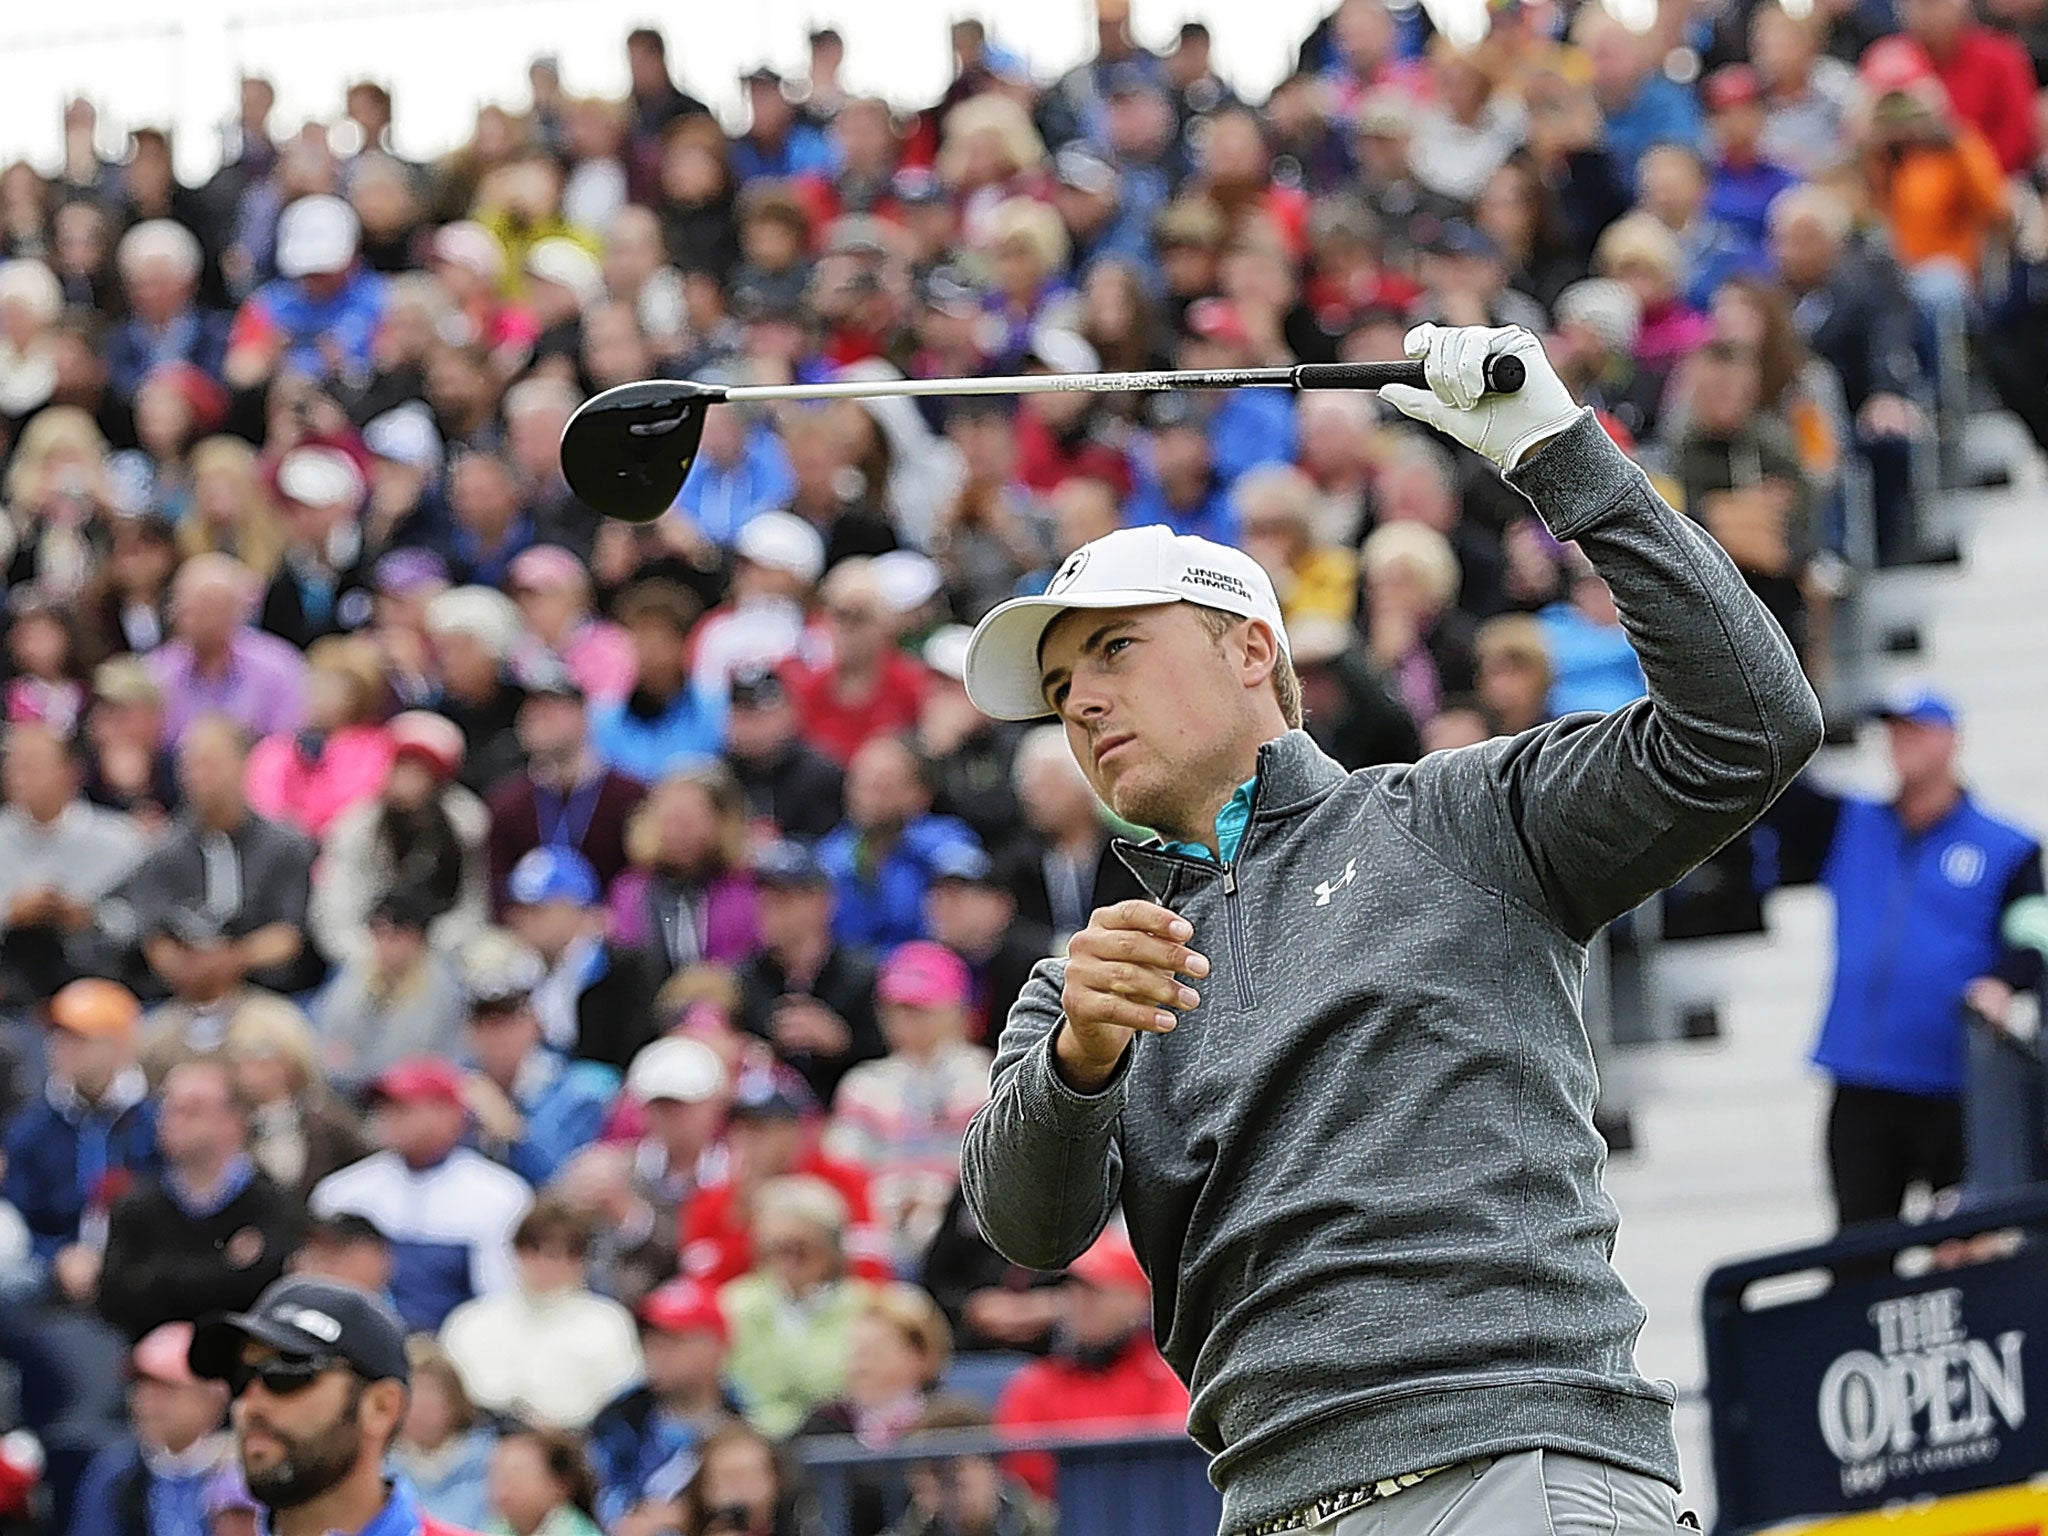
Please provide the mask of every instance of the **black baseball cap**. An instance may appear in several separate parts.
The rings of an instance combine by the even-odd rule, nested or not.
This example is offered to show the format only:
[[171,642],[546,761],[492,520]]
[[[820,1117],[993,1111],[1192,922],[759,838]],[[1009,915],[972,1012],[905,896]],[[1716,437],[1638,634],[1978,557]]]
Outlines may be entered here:
[[196,1376],[227,1381],[240,1363],[242,1346],[251,1338],[292,1356],[330,1356],[347,1364],[366,1381],[389,1379],[410,1383],[404,1325],[385,1303],[366,1290],[339,1281],[310,1278],[286,1278],[267,1287],[249,1312],[218,1314],[199,1323],[188,1351],[188,1363]]

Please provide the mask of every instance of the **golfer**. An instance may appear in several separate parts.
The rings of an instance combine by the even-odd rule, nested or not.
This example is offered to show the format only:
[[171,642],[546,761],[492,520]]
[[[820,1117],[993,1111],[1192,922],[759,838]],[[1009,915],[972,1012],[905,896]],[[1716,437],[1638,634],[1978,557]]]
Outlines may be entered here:
[[[1227,1533],[1319,1532],[1343,1536],[1668,1536],[1678,1517],[1671,1388],[1638,1375],[1632,1349],[1645,1314],[1609,1263],[1618,1214],[1599,1183],[1605,1150],[1591,1120],[1597,1080],[1580,1009],[1587,943],[1602,926],[1689,870],[1757,817],[1820,745],[1821,714],[1786,639],[1707,534],[1666,505],[1563,386],[1526,330],[1423,327],[1406,338],[1431,387],[1382,389],[1384,399],[1495,460],[1561,539],[1576,541],[1609,584],[1649,684],[1649,697],[1607,716],[1573,715],[1510,739],[1347,774],[1306,736],[1278,604],[1265,574],[1244,554],[1155,527],[1114,532],[1071,555],[1044,595],[1002,604],[974,632],[965,680],[978,706],[1004,720],[1055,714],[1100,798],[1162,840],[1117,849],[1154,897],[1097,911],[1064,960],[1038,966],[1000,1036],[992,1100],[969,1126],[962,1160],[966,1196],[989,1241],[1016,1263],[1058,1269],[1084,1251],[1120,1203],[1154,1290],[1158,1342],[1192,1392],[1189,1432],[1210,1454]],[[1528,383],[1512,396],[1483,395],[1482,363],[1503,351],[1524,360]]]

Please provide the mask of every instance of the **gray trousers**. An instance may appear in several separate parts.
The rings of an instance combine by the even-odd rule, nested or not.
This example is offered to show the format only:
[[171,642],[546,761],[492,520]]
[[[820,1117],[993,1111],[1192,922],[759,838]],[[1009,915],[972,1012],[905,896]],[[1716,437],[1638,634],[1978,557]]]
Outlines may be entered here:
[[1670,1536],[1678,1530],[1678,1494],[1659,1479],[1594,1460],[1550,1450],[1531,1450],[1454,1466],[1411,1488],[1311,1528],[1310,1536]]

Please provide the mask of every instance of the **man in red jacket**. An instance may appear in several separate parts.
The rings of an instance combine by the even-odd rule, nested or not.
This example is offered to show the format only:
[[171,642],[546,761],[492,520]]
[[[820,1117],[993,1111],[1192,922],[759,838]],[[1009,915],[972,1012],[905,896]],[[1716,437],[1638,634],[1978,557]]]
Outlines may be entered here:
[[[994,1423],[1001,1429],[1087,1428],[1106,1433],[1185,1429],[1189,1405],[1188,1392],[1161,1356],[1150,1333],[1150,1286],[1126,1235],[1113,1225],[1069,1267],[1052,1356],[1025,1366],[1005,1386],[994,1411]],[[1056,1499],[1054,1458],[1048,1452],[1018,1453],[1005,1459],[1005,1468],[1046,1499]]]
[[[1969,0],[1899,0],[1898,12],[1906,34],[1923,49],[1948,94],[1957,115],[1983,133],[1997,155],[2002,169],[2008,176],[2025,168],[2037,152],[2034,101],[2036,83],[2029,55],[2016,39],[1977,22]],[[1871,51],[1889,46],[1883,39]]]
[[240,1461],[250,1492],[268,1511],[272,1536],[472,1536],[424,1514],[405,1483],[385,1480],[385,1458],[407,1411],[409,1374],[403,1325],[383,1302],[354,1286],[327,1280],[288,1277],[267,1289],[248,1313],[219,1314],[203,1322],[194,1333],[187,1357],[194,1375],[228,1382]]

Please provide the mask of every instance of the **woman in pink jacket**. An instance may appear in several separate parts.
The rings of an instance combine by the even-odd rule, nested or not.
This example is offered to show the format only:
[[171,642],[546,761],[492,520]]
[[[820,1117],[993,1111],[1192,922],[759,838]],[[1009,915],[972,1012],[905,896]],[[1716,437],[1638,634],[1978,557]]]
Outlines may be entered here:
[[393,759],[393,743],[381,720],[385,702],[384,672],[374,643],[360,636],[337,636],[318,640],[309,648],[308,719],[302,731],[265,736],[252,750],[245,775],[249,802],[260,815],[296,827],[318,840],[341,814],[382,791]]

